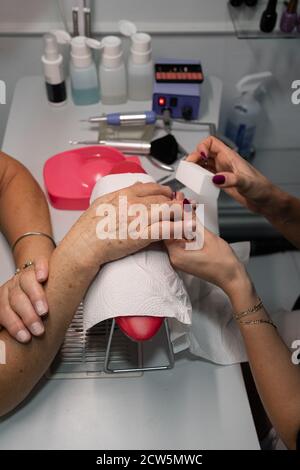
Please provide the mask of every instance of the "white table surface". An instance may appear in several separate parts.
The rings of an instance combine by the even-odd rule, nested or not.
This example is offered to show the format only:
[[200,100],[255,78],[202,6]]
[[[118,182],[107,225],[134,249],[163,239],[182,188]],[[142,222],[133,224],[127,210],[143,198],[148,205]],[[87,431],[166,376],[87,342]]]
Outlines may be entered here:
[[[0,449],[77,449],[114,449],[259,449],[258,442],[241,372],[239,366],[218,366],[182,354],[177,360],[174,370],[145,373],[142,377],[132,378],[81,379],[73,380],[44,380],[21,407],[0,422]],[[42,185],[42,169],[47,158],[70,147],[67,142],[73,137],[94,138],[95,134],[80,124],[79,119],[105,111],[149,109],[149,103],[128,103],[117,109],[99,105],[87,107],[74,107],[71,101],[64,108],[54,109],[46,102],[43,81],[38,77],[27,77],[20,80],[16,88],[4,141],[3,150],[25,164]],[[203,88],[204,97],[201,117],[203,121],[218,124],[222,85],[219,79],[211,77]],[[60,239],[78,216],[78,212],[52,210],[51,211],[56,239]],[[0,282],[5,281],[12,271],[12,264],[4,240],[0,239],[1,260],[0,271]],[[155,175],[149,163],[145,162],[148,171]]]

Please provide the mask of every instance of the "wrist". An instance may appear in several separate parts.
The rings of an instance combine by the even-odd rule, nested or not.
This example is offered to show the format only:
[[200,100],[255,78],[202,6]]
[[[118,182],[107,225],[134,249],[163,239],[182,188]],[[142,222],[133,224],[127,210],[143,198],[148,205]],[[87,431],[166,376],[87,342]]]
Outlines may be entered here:
[[290,195],[279,188],[275,185],[271,184],[270,194],[266,203],[262,205],[261,212],[259,212],[271,222],[274,219],[278,219],[278,218],[282,219],[287,217],[288,210],[290,202]]
[[54,246],[52,241],[46,237],[42,236],[33,236],[31,237],[27,237],[23,239],[18,243],[13,251],[13,254],[15,261],[16,266],[19,266],[23,264],[28,260],[36,261],[40,257],[50,258],[54,250]]
[[97,273],[101,267],[103,263],[96,255],[93,251],[90,245],[86,244],[83,240],[84,237],[80,236],[80,235],[74,239],[69,233],[62,241],[59,245],[56,251],[60,251],[59,252],[60,259],[64,259],[71,263],[75,271],[82,273],[86,276],[92,279]]
[[246,309],[253,304],[257,303],[258,297],[252,282],[243,264],[241,263],[237,266],[235,275],[230,282],[226,287],[225,291],[229,298],[233,307],[234,311],[238,312]]

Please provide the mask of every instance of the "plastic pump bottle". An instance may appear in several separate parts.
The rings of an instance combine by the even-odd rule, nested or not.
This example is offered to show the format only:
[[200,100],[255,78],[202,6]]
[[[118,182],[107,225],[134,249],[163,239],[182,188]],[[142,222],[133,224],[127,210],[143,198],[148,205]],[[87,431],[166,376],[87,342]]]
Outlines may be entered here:
[[101,89],[102,103],[113,105],[125,103],[127,100],[127,81],[126,70],[123,56],[123,52],[121,39],[116,36],[105,36],[101,42],[103,49],[100,65],[99,76],[100,77]]
[[137,28],[135,24],[126,20],[121,20],[119,23],[119,30],[123,35],[131,38],[131,45],[127,68],[128,74],[128,96],[130,100],[143,101],[152,99],[153,88],[154,66],[152,58],[151,36],[145,33],[137,32]]
[[58,44],[57,40],[55,36],[51,34],[46,34],[44,37],[45,46],[44,53],[42,57],[46,86],[47,96],[50,103],[55,106],[60,106],[65,104],[67,99],[66,88],[63,67],[63,58],[58,49]]
[[238,148],[240,154],[246,159],[250,159],[257,125],[261,114],[262,108],[257,96],[257,91],[263,91],[263,85],[267,83],[272,76],[272,72],[265,72],[246,76],[237,83],[237,88],[240,93],[239,97],[234,103],[230,111],[226,127],[225,134],[229,139],[235,143]]
[[83,36],[79,36],[72,38],[66,31],[53,31],[53,33],[57,38],[58,42],[63,43],[69,43],[71,47],[71,54],[70,71],[71,83],[72,97],[75,105],[89,105],[98,103],[100,99],[99,84],[96,66],[93,60],[91,48],[96,49],[101,49],[102,46],[100,42]]
[[89,105],[98,103],[100,99],[99,84],[96,66],[93,60],[92,56],[90,39],[80,36],[79,36],[72,39],[71,44],[71,57],[70,70],[72,93],[73,100],[76,105]]

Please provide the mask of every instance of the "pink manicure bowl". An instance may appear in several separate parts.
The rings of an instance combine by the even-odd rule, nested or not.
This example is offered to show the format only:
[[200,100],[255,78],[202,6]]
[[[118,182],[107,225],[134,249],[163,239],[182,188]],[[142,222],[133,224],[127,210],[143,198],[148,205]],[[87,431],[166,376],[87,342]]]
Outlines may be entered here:
[[66,210],[86,210],[89,206],[90,197],[94,186],[99,179],[111,173],[114,167],[125,161],[129,161],[140,164],[139,157],[126,157],[120,152],[114,148],[103,146],[90,146],[81,148],[69,150],[58,154],[48,159],[45,164],[43,173],[45,186],[51,205],[57,209]]

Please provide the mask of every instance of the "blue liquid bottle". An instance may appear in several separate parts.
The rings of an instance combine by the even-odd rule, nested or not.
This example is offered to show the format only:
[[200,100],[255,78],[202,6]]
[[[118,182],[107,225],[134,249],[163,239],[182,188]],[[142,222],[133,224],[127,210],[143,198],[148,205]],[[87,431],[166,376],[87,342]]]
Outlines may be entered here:
[[71,40],[71,58],[70,69],[71,83],[72,97],[75,105],[89,105],[98,103],[100,100],[99,84],[96,66],[93,60],[91,50],[88,44],[88,39],[82,36],[77,36]]

